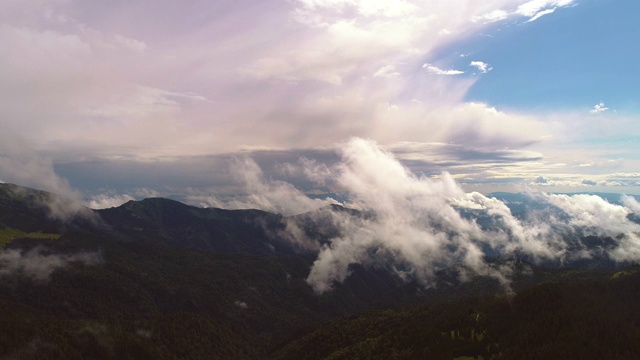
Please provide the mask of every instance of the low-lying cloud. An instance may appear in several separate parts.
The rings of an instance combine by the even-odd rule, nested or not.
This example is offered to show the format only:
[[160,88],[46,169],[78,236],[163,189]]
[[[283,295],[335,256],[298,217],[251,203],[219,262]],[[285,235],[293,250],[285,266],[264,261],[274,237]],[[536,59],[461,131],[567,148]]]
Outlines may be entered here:
[[[306,281],[319,293],[331,290],[334,284],[344,281],[350,275],[350,264],[360,264],[366,266],[381,265],[391,269],[402,269],[402,277],[410,276],[425,286],[433,285],[438,270],[457,269],[462,280],[478,275],[494,277],[505,285],[509,283],[512,269],[487,260],[488,254],[497,259],[511,259],[522,258],[535,263],[550,263],[558,266],[572,261],[602,257],[619,262],[640,261],[640,225],[630,220],[629,216],[640,207],[633,198],[625,198],[622,205],[613,204],[595,195],[557,195],[542,193],[529,193],[530,199],[545,210],[531,209],[523,215],[515,216],[504,202],[475,192],[466,193],[447,172],[431,177],[416,175],[404,166],[390,153],[383,150],[372,141],[355,138],[341,145],[339,150],[341,161],[332,167],[312,172],[323,185],[329,184],[349,194],[347,206],[373,216],[349,216],[342,212],[329,210],[318,212],[326,224],[328,213],[339,234],[319,247],[318,256]],[[249,189],[268,193],[254,193],[254,199],[278,199],[278,203],[286,203],[286,198],[299,199],[302,193],[290,184],[279,182],[266,186],[258,171],[244,173],[246,184],[262,184]],[[588,236],[596,236],[609,239],[607,245],[587,246],[582,239]],[[308,207],[319,207],[323,203],[307,201]],[[294,236],[303,237],[305,233],[297,231]]]
[[[54,170],[52,160],[42,155],[35,150],[28,141],[7,129],[0,127],[0,173],[4,182],[13,183],[48,191],[56,195],[44,195],[31,199],[46,208],[50,217],[57,220],[65,221],[76,216],[82,216],[86,218],[95,220],[93,213],[82,205],[80,194],[70,186],[66,179],[59,176]],[[19,192],[23,190],[15,187],[10,191]]]
[[114,195],[105,194],[101,194],[91,198],[87,205],[92,209],[104,209],[119,206],[131,200],[135,200],[135,198],[130,195],[126,194]]
[[[236,195],[226,200],[205,192],[198,192],[187,196],[187,202],[204,207],[214,207],[230,209],[257,209],[285,215],[293,215],[311,211],[336,202],[331,199],[325,200],[310,198],[290,183],[278,180],[266,179],[262,170],[251,158],[237,158],[231,162],[230,171],[237,180],[240,187],[245,194]],[[319,170],[312,168],[312,162],[304,162],[307,176],[318,179],[314,173]]]
[[5,276],[19,274],[41,281],[47,280],[54,271],[68,266],[73,263],[77,263],[89,266],[100,265],[103,261],[100,255],[94,252],[82,252],[71,254],[67,254],[53,253],[43,247],[36,247],[30,250],[12,249],[8,249],[0,250],[0,277]]

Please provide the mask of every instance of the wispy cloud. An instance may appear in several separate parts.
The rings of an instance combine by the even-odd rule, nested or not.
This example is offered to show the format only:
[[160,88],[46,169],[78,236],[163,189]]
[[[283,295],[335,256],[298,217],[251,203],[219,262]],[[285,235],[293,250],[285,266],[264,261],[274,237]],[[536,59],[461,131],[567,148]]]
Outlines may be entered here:
[[469,66],[477,68],[481,73],[486,73],[492,70],[493,68],[488,64],[484,62],[480,61],[472,61],[469,65]]
[[396,69],[394,65],[385,65],[377,70],[373,75],[375,77],[396,77],[400,75],[400,73],[396,71]]
[[533,0],[523,4],[519,6],[515,12],[515,14],[523,16],[529,17],[527,22],[531,22],[536,20],[545,15],[551,14],[558,8],[566,7],[574,5],[576,3],[572,0]]
[[532,0],[520,4],[514,9],[510,11],[501,9],[495,10],[479,15],[472,17],[472,22],[489,23],[493,23],[515,17],[526,17],[528,18],[526,22],[532,22],[537,20],[543,16],[554,13],[559,8],[569,7],[575,5],[575,0]]
[[530,18],[527,22],[531,22],[535,21],[541,17],[547,15],[551,14],[555,12],[556,8],[550,8],[552,9],[548,9],[541,11],[540,11]]
[[64,221],[76,216],[80,216],[90,219],[94,219],[94,214],[82,205],[80,193],[69,185],[68,181],[56,173],[52,159],[36,151],[31,143],[19,135],[0,127],[0,173],[5,181],[23,186],[27,186],[54,193],[50,196],[43,196],[32,200],[47,210],[49,217]]
[[429,73],[439,75],[448,75],[446,76],[464,74],[464,71],[452,69],[444,70],[437,67],[431,64],[426,63],[421,66],[429,72]]
[[[258,209],[286,215],[300,214],[337,202],[331,199],[322,200],[309,198],[306,194],[287,182],[279,180],[266,180],[263,171],[253,159],[246,157],[233,160],[230,165],[231,174],[236,180],[239,192],[229,199],[221,198],[210,192],[202,191],[195,191],[187,196],[187,202],[201,207],[215,207],[231,209]],[[308,176],[316,170],[306,167]]]
[[91,200],[88,203],[88,207],[95,209],[102,209],[120,206],[128,201],[136,199],[128,194],[115,195],[103,194],[92,196]]
[[472,17],[472,21],[476,22],[491,23],[504,20],[508,18],[510,14],[506,11],[502,10],[495,10],[488,13],[478,16]]

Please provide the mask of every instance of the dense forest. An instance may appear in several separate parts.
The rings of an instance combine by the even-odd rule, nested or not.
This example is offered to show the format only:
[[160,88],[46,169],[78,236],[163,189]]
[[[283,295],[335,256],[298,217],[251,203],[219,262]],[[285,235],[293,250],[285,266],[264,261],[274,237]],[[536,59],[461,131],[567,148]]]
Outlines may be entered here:
[[572,274],[570,270],[558,272],[553,280],[510,294],[464,298],[421,307],[370,312],[345,319],[335,320],[290,339],[272,354],[271,359],[536,359],[635,359],[640,353],[640,309],[637,305],[640,300],[640,267],[633,267],[613,274],[590,272]]
[[[637,359],[640,353],[640,267],[581,269],[543,269],[522,262],[523,272],[515,278],[510,292],[491,279],[477,277],[465,283],[455,282],[450,272],[443,271],[438,284],[428,289],[374,267],[352,266],[349,278],[330,292],[318,296],[305,281],[315,257],[312,251],[295,247],[277,236],[283,228],[283,216],[257,211],[232,211],[194,208],[165,198],[133,201],[116,208],[97,211],[82,208],[83,216],[66,219],[51,217],[44,204],[51,202],[56,195],[0,183],[0,358],[17,359],[561,359]],[[302,223],[301,228],[320,237],[328,231]],[[346,211],[345,216],[359,216]]]

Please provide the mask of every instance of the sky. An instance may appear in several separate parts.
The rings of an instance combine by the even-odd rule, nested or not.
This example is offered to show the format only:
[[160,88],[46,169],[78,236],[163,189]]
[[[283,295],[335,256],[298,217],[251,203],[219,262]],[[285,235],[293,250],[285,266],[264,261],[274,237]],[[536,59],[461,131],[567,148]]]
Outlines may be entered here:
[[326,175],[355,162],[348,150],[361,140],[397,160],[419,179],[451,179],[465,191],[487,193],[498,191],[605,192],[640,194],[640,78],[637,16],[640,3],[630,0],[393,0],[225,0],[155,1],[5,0],[0,3],[0,169],[0,180],[81,197],[92,207],[110,207],[135,198],[170,195],[204,207],[227,204],[234,195],[294,187],[304,194],[340,193],[346,187]]

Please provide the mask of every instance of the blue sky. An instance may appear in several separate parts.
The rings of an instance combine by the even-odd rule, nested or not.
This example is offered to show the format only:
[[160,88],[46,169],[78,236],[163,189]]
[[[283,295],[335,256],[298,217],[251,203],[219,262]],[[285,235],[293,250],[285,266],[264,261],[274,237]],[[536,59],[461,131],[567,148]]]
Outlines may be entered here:
[[343,189],[330,178],[350,160],[348,148],[353,138],[365,139],[390,154],[418,178],[450,179],[467,191],[596,191],[640,193],[640,152],[638,48],[639,28],[636,19],[640,5],[632,0],[435,0],[428,3],[411,0],[283,0],[206,1],[202,0],[68,1],[11,0],[0,3],[0,145],[0,180],[76,195],[96,207],[115,205],[129,199],[150,196],[174,196],[200,203],[221,204],[216,200],[267,188],[247,185],[261,179],[286,183],[307,193],[339,192]]
[[[639,110],[639,78],[637,61],[640,56],[640,47],[634,45],[640,37],[640,28],[637,24],[637,16],[640,12],[640,3],[629,0],[605,1],[588,0],[579,2],[574,7],[558,10],[533,22],[499,25],[467,41],[454,45],[445,51],[455,50],[484,59],[495,68],[492,72],[480,78],[471,88],[466,97],[470,101],[482,101],[500,107],[546,111],[589,109],[602,101],[611,109],[636,115]],[[466,65],[461,60],[455,66]]]

